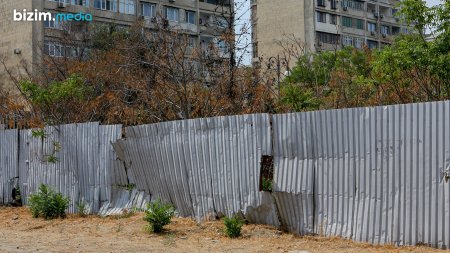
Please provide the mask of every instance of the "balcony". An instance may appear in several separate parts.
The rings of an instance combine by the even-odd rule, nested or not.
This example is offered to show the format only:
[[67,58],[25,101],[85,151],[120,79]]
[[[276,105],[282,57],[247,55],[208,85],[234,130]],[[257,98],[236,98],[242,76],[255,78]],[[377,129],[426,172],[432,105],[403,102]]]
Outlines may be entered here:
[[230,15],[232,6],[231,6],[229,1],[211,0],[201,0],[199,3],[199,9],[203,11],[213,12],[218,13],[223,13],[227,15]]

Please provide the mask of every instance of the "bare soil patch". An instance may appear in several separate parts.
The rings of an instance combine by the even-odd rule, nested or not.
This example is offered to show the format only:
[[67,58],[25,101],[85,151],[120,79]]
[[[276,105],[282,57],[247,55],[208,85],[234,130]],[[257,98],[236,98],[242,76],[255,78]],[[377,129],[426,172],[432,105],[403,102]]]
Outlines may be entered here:
[[299,251],[320,252],[445,252],[440,250],[422,246],[416,247],[375,246],[338,238],[327,238],[315,236],[301,237],[278,231],[271,226],[261,225],[244,225],[243,230],[243,237],[236,239],[228,239],[223,232],[223,223],[219,221],[205,222],[199,225],[193,219],[177,218],[167,227],[167,231],[159,235],[150,233],[145,229],[146,223],[143,219],[143,214],[139,213],[127,218],[89,216],[85,218],[70,215],[65,219],[59,219],[47,221],[42,219],[33,219],[27,208],[0,207],[0,252],[291,252]]

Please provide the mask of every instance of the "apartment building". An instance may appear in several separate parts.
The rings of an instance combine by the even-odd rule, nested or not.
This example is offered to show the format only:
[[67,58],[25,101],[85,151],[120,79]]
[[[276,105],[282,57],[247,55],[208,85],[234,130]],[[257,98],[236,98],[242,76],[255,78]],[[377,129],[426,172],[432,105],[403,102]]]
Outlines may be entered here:
[[[4,60],[7,68],[11,71],[13,75],[18,76],[25,71],[23,67],[17,67],[26,64],[28,72],[32,71],[32,67],[39,63],[42,55],[47,55],[53,57],[78,57],[84,50],[86,40],[79,31],[86,31],[94,24],[113,24],[117,27],[128,27],[137,21],[143,21],[146,27],[151,30],[162,24],[169,29],[178,29],[181,33],[189,35],[189,44],[193,46],[201,45],[202,48],[210,48],[211,44],[217,47],[221,53],[220,57],[229,57],[229,49],[225,43],[219,39],[221,32],[230,27],[230,15],[233,11],[233,0],[5,0],[0,2],[0,60]],[[53,15],[64,14],[71,14],[75,15],[81,13],[90,15],[92,22],[61,22],[57,19],[53,21],[14,21],[14,10],[21,12],[25,10],[29,11],[49,12]],[[7,90],[15,90],[7,72],[0,62],[0,89]],[[70,37],[73,43],[69,45],[60,41],[62,37]]]
[[361,48],[365,45],[370,48],[379,48],[391,43],[394,36],[400,33],[409,33],[408,27],[401,24],[400,20],[395,15],[398,10],[398,0],[296,0],[285,0],[281,1],[263,0],[251,0],[253,31],[252,35],[253,51],[253,62],[257,63],[261,57],[266,58],[280,54],[282,49],[276,42],[284,36],[294,36],[305,43],[306,47],[313,52],[339,49],[345,46],[352,46],[356,48]]

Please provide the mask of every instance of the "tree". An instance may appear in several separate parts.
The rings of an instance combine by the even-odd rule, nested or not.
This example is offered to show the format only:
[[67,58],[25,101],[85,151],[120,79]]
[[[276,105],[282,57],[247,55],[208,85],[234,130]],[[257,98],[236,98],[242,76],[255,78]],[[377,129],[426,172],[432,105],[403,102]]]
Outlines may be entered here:
[[[305,55],[299,58],[296,66],[284,82],[287,90],[281,104],[286,110],[300,110],[337,108],[431,101],[450,99],[450,33],[449,28],[450,4],[447,0],[440,5],[432,7],[427,7],[425,2],[416,0],[403,0],[400,4],[401,9],[399,15],[405,24],[412,24],[413,32],[396,37],[392,44],[379,50],[359,50],[347,48],[331,52],[322,52]],[[317,107],[315,103],[311,105],[306,101],[315,101],[321,105]],[[426,30],[432,33],[426,36]],[[295,93],[299,98],[293,98]]]

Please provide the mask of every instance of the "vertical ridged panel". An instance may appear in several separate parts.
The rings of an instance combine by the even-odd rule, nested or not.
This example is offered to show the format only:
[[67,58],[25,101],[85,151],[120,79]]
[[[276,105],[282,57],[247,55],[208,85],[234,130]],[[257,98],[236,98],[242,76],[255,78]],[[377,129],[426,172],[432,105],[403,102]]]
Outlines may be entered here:
[[201,220],[210,215],[222,214],[230,215],[239,211],[245,211],[247,207],[259,205],[260,201],[259,186],[260,164],[262,155],[271,155],[271,143],[269,118],[267,114],[232,116],[178,121],[126,128],[127,139],[118,141],[114,145],[116,149],[123,153],[131,181],[154,198],[161,198],[174,204],[182,216],[194,216]]
[[[309,193],[314,194],[314,200],[307,203],[314,208],[314,232],[325,235],[337,235],[377,244],[413,245],[422,243],[441,248],[448,248],[450,242],[449,229],[450,225],[449,208],[450,182],[444,181],[444,172],[450,163],[450,102],[439,102],[311,112],[279,115],[273,115],[275,176],[275,194],[286,192],[303,196]],[[278,197],[277,202],[279,206],[281,219],[287,222],[293,222],[289,216],[302,214],[298,210],[306,206],[303,202],[293,206],[283,203],[283,198]],[[304,232],[305,228],[297,229],[298,223],[287,225]],[[314,174],[314,180],[307,176],[308,180],[304,181],[305,175]]]
[[4,204],[12,202],[12,190],[14,186],[15,178],[19,176],[18,161],[18,130],[13,129],[11,130],[0,130],[0,204]]
[[[38,130],[20,130],[20,136],[19,163],[20,181],[23,197],[25,204],[30,193],[37,191],[41,184],[48,184],[57,191],[70,198],[69,212],[76,212],[76,202],[81,201],[88,203],[91,213],[96,213],[105,202],[109,202],[113,198],[111,188],[118,183],[122,182],[127,179],[123,174],[123,163],[116,161],[116,156],[110,144],[121,137],[121,125],[101,126],[97,123],[84,123],[45,127],[44,130],[46,134],[45,138],[33,137],[32,132]],[[58,160],[54,162],[48,161],[53,155]]]

